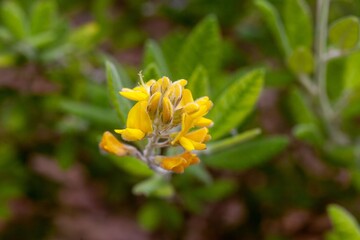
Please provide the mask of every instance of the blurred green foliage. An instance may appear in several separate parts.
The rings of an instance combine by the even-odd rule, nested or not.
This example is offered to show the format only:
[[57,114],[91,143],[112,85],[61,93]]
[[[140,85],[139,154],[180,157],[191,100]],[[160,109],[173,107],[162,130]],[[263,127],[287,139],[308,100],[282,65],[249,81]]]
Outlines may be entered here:
[[[7,0],[0,2],[0,239],[49,239],[62,230],[57,224],[58,216],[70,210],[63,206],[61,190],[66,188],[66,179],[75,185],[84,181],[97,188],[96,196],[109,214],[135,220],[144,231],[152,233],[152,238],[182,238],[191,231],[207,239],[304,239],[310,237],[333,239],[359,239],[359,230],[355,218],[359,219],[360,213],[356,203],[360,188],[359,70],[360,66],[359,23],[360,1],[331,1],[328,18],[322,20],[328,31],[323,42],[319,43],[318,13],[316,0],[176,1],[129,1],[99,0],[86,1],[24,0]],[[137,83],[137,74],[141,69],[146,80],[166,75],[173,79],[186,78],[195,97],[209,95],[215,104],[210,114],[215,123],[211,131],[213,138],[205,152],[200,155],[201,164],[190,167],[183,175],[175,175],[170,181],[160,178],[139,161],[131,157],[118,158],[102,154],[97,147],[102,131],[123,127],[130,104],[117,94],[122,87],[134,87]],[[74,171],[86,172],[84,179],[74,178]],[[325,72],[321,73],[326,84],[319,83],[319,63]],[[296,224],[290,220],[292,215],[299,220]],[[45,165],[43,158],[56,165]],[[352,214],[343,209],[340,205],[350,209]],[[319,55],[319,44],[324,51]]]

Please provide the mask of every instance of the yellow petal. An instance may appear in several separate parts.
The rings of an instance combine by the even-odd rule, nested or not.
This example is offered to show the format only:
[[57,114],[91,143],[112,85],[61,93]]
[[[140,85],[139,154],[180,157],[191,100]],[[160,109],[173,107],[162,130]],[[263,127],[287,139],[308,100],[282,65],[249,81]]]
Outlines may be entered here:
[[168,97],[164,97],[163,100],[162,119],[163,123],[167,124],[171,122],[173,115],[173,107]]
[[196,119],[195,123],[194,121],[195,126],[200,127],[209,127],[213,126],[213,121],[209,119],[204,117],[199,117],[201,118]]
[[183,112],[188,113],[186,114],[190,114],[194,113],[199,110],[199,105],[197,103],[193,102],[186,104],[183,108]]
[[165,93],[164,96],[169,98],[173,105],[176,106],[180,102],[182,95],[183,87],[179,84],[172,84]]
[[172,145],[176,144],[177,141],[189,131],[192,126],[193,128],[193,121],[194,121],[189,115],[185,113],[186,114],[182,114],[182,127],[180,132],[176,135],[174,139],[171,143]]
[[127,120],[127,128],[139,129],[140,130],[144,133],[146,134],[152,132],[152,123],[149,115],[147,112],[147,101],[140,101],[133,106],[129,112]]
[[127,149],[126,145],[117,140],[115,136],[114,136],[109,132],[107,131],[106,133],[105,131],[99,144],[99,147],[105,151],[109,153],[116,154],[114,155],[120,156],[124,156],[128,154],[129,153],[129,149]]
[[193,141],[192,141],[189,139],[185,137],[181,137],[179,141],[182,147],[188,151],[196,150],[195,149],[195,145],[194,147]]
[[125,88],[123,88],[122,91],[118,92],[121,93],[119,94],[126,98],[135,101],[142,101],[147,100],[149,96],[145,93],[142,91],[137,90],[137,91],[131,89]]
[[176,81],[172,84],[178,84],[182,86],[183,87],[187,85],[187,80],[183,79],[181,79]]
[[180,103],[180,107],[183,106],[184,106],[189,103],[192,102],[194,102],[191,91],[187,89],[184,89],[182,93],[182,99]]
[[151,118],[155,118],[154,117],[157,112],[159,104],[161,98],[161,94],[160,92],[156,92],[150,97],[148,107],[147,105],[147,110]]
[[160,78],[157,82],[161,87],[161,92],[164,93],[165,93],[165,92],[171,84],[171,82],[169,78],[164,76],[165,77]]
[[127,128],[125,129],[116,129],[115,132],[121,134],[123,139],[127,141],[137,141],[143,139],[143,138],[145,135],[145,133],[138,129],[131,128]]
[[203,142],[206,137],[208,133],[208,129],[205,127],[200,129],[199,129],[191,132],[185,135],[185,137],[192,140],[196,142]]

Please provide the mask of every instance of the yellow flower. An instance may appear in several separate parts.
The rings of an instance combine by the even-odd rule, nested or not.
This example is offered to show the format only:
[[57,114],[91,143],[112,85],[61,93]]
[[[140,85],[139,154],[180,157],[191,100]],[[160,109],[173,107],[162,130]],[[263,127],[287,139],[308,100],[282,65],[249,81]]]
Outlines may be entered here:
[[132,109],[129,112],[127,120],[126,128],[124,129],[116,129],[115,132],[121,134],[123,139],[127,141],[135,141],[143,139],[145,135],[152,132],[152,124],[151,120],[147,111],[147,101],[141,101],[137,103],[136,103]]
[[118,156],[123,156],[128,155],[131,149],[130,147],[124,144],[117,140],[118,139],[109,132],[107,130],[103,135],[100,144],[99,142],[99,147],[106,152],[114,154]]
[[[134,156],[148,164],[150,168],[156,170],[159,165],[164,169],[178,173],[182,173],[186,167],[199,162],[199,158],[194,154],[189,151],[206,149],[206,143],[210,138],[208,127],[214,123],[209,119],[204,117],[209,111],[213,104],[207,96],[194,100],[191,91],[185,88],[187,82],[184,78],[173,82],[167,77],[164,77],[145,83],[140,75],[140,84],[132,89],[128,88],[124,88],[120,91],[120,95],[130,100],[136,101],[135,105],[129,110],[125,129],[115,129],[115,132],[121,134],[123,139],[127,141],[138,141],[147,138],[147,143],[143,150],[139,150],[131,146],[120,143],[115,137],[108,132],[104,133],[100,146],[104,150],[120,156],[127,154]],[[165,148],[175,145],[181,145],[186,151],[182,154],[174,156],[153,156]]]
[[124,97],[130,100],[137,101],[144,101],[148,99],[150,95],[149,93],[150,89],[150,87],[155,81],[156,80],[151,80],[145,84],[138,86],[132,89],[127,88],[123,88],[119,93]]
[[161,160],[160,166],[165,169],[169,171],[172,171],[178,173],[183,173],[185,168],[191,165],[196,164],[200,162],[199,158],[196,155],[189,152],[185,152],[179,155],[168,157],[164,157],[166,156],[161,157],[160,156]]

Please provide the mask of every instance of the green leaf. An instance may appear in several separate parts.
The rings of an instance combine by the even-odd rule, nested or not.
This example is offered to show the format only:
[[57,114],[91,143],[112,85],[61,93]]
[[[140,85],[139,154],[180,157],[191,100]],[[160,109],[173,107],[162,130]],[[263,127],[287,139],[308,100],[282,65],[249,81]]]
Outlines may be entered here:
[[126,157],[118,157],[113,155],[109,155],[110,159],[120,168],[130,174],[135,176],[144,177],[149,177],[153,175],[154,173],[147,165],[139,160],[139,159],[132,157],[124,156]]
[[357,51],[348,56],[345,63],[344,78],[344,90],[347,91],[351,91],[355,93],[355,91],[360,89],[360,77],[359,79],[360,73],[360,51]]
[[18,4],[12,1],[7,1],[2,4],[0,9],[1,13],[2,21],[3,23],[16,39],[23,39],[27,36],[28,32],[28,27],[24,11],[22,10]]
[[220,152],[239,144],[249,140],[257,136],[261,133],[261,129],[252,129],[234,136],[218,141],[209,143],[205,152],[207,154],[212,154]]
[[233,129],[240,125],[243,121],[253,109],[260,95],[263,86],[264,78],[264,70],[254,70],[246,74],[237,80],[222,92],[221,94],[215,102],[214,107],[210,113],[209,118],[214,121],[214,126],[212,129],[212,138],[217,139],[229,133]]
[[291,54],[288,59],[288,64],[291,70],[295,73],[301,74],[302,73],[306,73],[308,74],[313,72],[314,66],[314,61],[312,53],[309,48],[305,47],[297,47]]
[[160,76],[160,77],[165,76],[171,77],[169,69],[166,61],[162,51],[161,49],[156,42],[152,40],[148,40],[146,43],[145,48],[144,58],[143,62],[143,66],[146,67],[153,63],[155,63],[158,68]]
[[289,40],[286,34],[285,29],[278,12],[274,6],[266,0],[255,0],[255,4],[259,9],[262,13],[268,26],[272,32],[273,35],[276,40],[279,47],[283,52],[285,56],[289,55],[291,51]]
[[46,0],[48,1],[38,1],[33,5],[31,13],[30,25],[32,34],[36,34],[49,30],[51,30],[54,25],[55,25],[57,18],[57,6],[55,1],[51,0]]
[[248,142],[243,143],[239,145],[228,150],[209,155],[205,155],[201,158],[208,166],[219,169],[224,169],[237,171],[238,170],[245,170],[254,167],[263,163],[269,160],[278,154],[285,149],[289,142],[288,138],[281,136],[274,136],[255,140]]
[[123,87],[129,87],[125,85],[128,81],[126,76],[121,68],[117,68],[121,71],[118,71],[114,64],[110,61],[106,61],[106,71],[108,90],[109,91],[110,99],[113,105],[114,106],[118,116],[121,121],[122,125],[125,125],[126,121],[127,115],[131,107],[130,101],[120,95],[119,92]]
[[312,47],[313,32],[311,14],[309,7],[306,2],[307,1],[301,0],[286,0],[284,4],[283,13],[284,19],[284,23],[288,38],[291,45],[293,49],[298,48],[296,47],[303,46],[308,48]]
[[[218,70],[220,62],[220,36],[218,22],[214,16],[209,16],[199,23],[187,38],[180,51],[178,56],[177,67],[178,78],[186,78],[192,74],[192,73],[198,65],[202,65],[209,72],[209,76],[213,76]],[[177,48],[172,50],[176,52]]]
[[327,239],[341,240],[346,239],[352,239],[356,240],[360,239],[360,232],[359,227],[355,218],[344,208],[340,206],[335,204],[332,204],[327,207],[327,211],[332,223],[333,227],[333,228],[329,234],[332,236],[327,236],[328,238]]
[[351,168],[356,167],[356,163],[357,153],[359,151],[358,147],[349,145],[344,146],[334,145],[330,145],[325,148],[325,152],[326,160],[336,166],[346,167]]
[[223,199],[231,194],[237,189],[237,185],[235,182],[228,180],[217,180],[212,184],[199,189],[193,190],[193,194],[197,196],[199,198],[205,201],[218,201],[222,199]]
[[161,78],[161,75],[159,69],[155,63],[150,63],[145,69],[143,74],[144,78],[145,83],[146,82],[152,79],[158,80],[157,79]]
[[198,98],[204,96],[208,96],[210,95],[210,91],[208,75],[206,70],[203,66],[199,65],[194,71],[191,76],[188,80],[188,88],[193,94],[195,98]]
[[360,27],[358,18],[354,16],[347,16],[349,17],[344,17],[338,20],[331,25],[329,31],[329,36],[330,42],[340,49],[350,49],[354,47],[358,44],[359,38],[359,31]]
[[96,38],[98,35],[100,31],[100,26],[95,22],[90,22],[83,25],[72,31],[69,37],[68,42],[74,45],[75,45],[76,49],[84,49],[86,50],[92,47],[96,42]]
[[72,114],[80,117],[89,122],[96,123],[100,125],[107,125],[110,127],[108,128],[114,127],[114,128],[119,126],[119,124],[117,120],[116,115],[111,109],[106,109],[98,107],[85,103],[75,101],[66,99],[59,99],[57,102],[57,107],[70,114]]
[[184,174],[185,175],[187,175],[188,174],[193,176],[205,184],[211,184],[213,181],[212,177],[202,164],[196,164],[198,165],[193,165],[188,168],[187,169]]
[[171,197],[174,193],[174,189],[172,185],[165,179],[162,176],[158,175],[152,175],[154,176],[141,182],[135,185],[133,189],[133,193],[137,195],[154,196],[165,198]]

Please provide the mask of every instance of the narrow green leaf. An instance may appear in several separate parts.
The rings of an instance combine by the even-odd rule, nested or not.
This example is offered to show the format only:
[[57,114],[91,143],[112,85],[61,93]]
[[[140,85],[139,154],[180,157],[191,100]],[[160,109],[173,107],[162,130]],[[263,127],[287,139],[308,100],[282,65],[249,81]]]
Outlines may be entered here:
[[232,137],[227,138],[223,140],[218,141],[208,144],[205,154],[212,154],[220,152],[239,144],[249,140],[257,136],[261,133],[261,130],[257,128],[258,129],[247,130],[249,131],[244,132]]
[[188,89],[190,89],[196,99],[197,98],[204,96],[208,96],[210,95],[210,91],[208,75],[206,70],[203,66],[199,65],[194,71],[191,76],[188,80]]
[[88,104],[66,99],[59,99],[57,102],[59,108],[68,113],[71,114],[78,116],[89,122],[90,122],[103,125],[107,125],[110,127],[108,128],[115,127],[119,127],[119,124],[115,113],[110,109],[106,109],[98,107]]
[[308,48],[312,47],[313,36],[313,32],[311,14],[309,7],[306,2],[307,1],[301,0],[286,0],[284,4],[283,13],[284,19],[284,23],[288,38],[291,45],[294,50],[296,47],[303,46]]
[[340,49],[350,49],[354,47],[358,44],[359,38],[360,27],[359,20],[357,17],[353,16],[347,16],[349,17],[344,17],[338,20],[331,25],[329,31],[329,36],[330,42]]
[[259,9],[262,13],[268,26],[272,32],[273,35],[276,40],[279,47],[283,52],[285,56],[289,55],[291,51],[289,40],[286,34],[285,29],[278,12],[274,6],[266,0],[255,0],[255,4]]
[[32,10],[30,15],[31,17],[30,22],[31,32],[32,34],[36,34],[49,30],[54,26],[57,19],[57,6],[55,1],[51,0],[46,0],[48,1],[38,1],[33,5]]
[[27,36],[28,32],[28,27],[24,11],[22,10],[18,4],[12,1],[7,1],[2,4],[0,9],[1,13],[2,21],[3,23],[16,39],[23,39]]
[[347,91],[353,91],[355,94],[355,91],[360,89],[360,77],[359,79],[360,73],[360,51],[357,51],[348,56],[345,63],[344,77],[344,90]]
[[154,173],[147,165],[139,160],[139,159],[132,157],[124,156],[126,157],[118,157],[113,155],[109,155],[109,157],[116,165],[118,167],[128,173],[135,176],[144,177],[149,177],[153,175]]
[[180,50],[178,57],[177,66],[177,77],[182,78],[186,78],[192,74],[192,73],[198,65],[202,65],[206,69],[209,71],[209,76],[213,76],[218,70],[220,62],[220,35],[218,23],[215,17],[209,16],[199,23],[187,38],[185,42]]
[[254,167],[263,163],[270,160],[275,156],[285,149],[289,142],[287,138],[282,136],[274,136],[255,140],[248,142],[243,143],[239,145],[228,150],[209,155],[205,155],[201,158],[208,166],[219,169],[238,170],[245,170]]
[[163,75],[160,74],[160,71],[157,65],[153,62],[148,65],[147,66],[144,71],[143,73],[144,79],[144,81],[148,81],[152,79],[154,79],[156,80],[162,77]]
[[340,206],[335,204],[332,204],[327,207],[327,211],[332,223],[333,227],[333,228],[330,233],[332,235],[330,239],[342,240],[343,239],[352,239],[356,240],[360,239],[360,230],[356,220],[346,209]]
[[166,76],[171,77],[169,69],[166,61],[162,51],[158,44],[154,41],[152,40],[148,40],[145,46],[145,50],[143,64],[144,67],[148,66],[152,63],[154,63],[158,66],[159,72],[161,76],[159,77]]
[[290,68],[293,72],[298,74],[305,73],[312,73],[312,72],[314,68],[314,61],[312,53],[309,48],[305,47],[297,47],[291,54],[288,59],[288,64]]
[[243,121],[253,109],[260,95],[263,86],[264,78],[264,70],[254,70],[248,73],[236,81],[226,89],[224,91],[215,102],[214,107],[210,113],[209,118],[214,121],[214,126],[212,129],[212,135],[213,139],[217,139],[223,136],[233,129],[240,125]]
[[114,106],[118,116],[121,121],[122,125],[125,125],[126,121],[127,115],[131,107],[130,101],[120,95],[119,92],[123,87],[129,87],[125,85],[127,82],[126,76],[125,78],[123,73],[120,75],[117,69],[113,63],[109,61],[106,61],[106,68],[107,82],[110,99],[113,105]]

